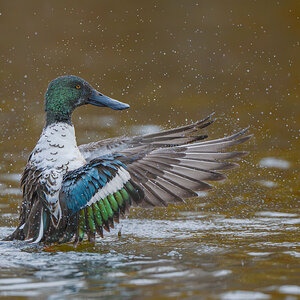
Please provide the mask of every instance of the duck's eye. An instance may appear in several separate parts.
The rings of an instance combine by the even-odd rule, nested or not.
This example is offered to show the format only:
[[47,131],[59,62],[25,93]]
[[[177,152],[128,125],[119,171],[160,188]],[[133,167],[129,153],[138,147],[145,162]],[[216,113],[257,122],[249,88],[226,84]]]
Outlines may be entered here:
[[81,89],[81,85],[78,84],[74,87],[77,89]]

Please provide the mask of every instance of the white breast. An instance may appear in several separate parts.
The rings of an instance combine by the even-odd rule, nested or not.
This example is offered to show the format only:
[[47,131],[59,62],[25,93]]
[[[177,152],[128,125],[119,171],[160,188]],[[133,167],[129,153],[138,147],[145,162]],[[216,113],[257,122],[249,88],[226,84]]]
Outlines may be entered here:
[[61,215],[58,199],[63,177],[67,172],[78,168],[86,164],[86,161],[80,152],[77,146],[74,127],[65,123],[55,123],[44,128],[44,129],[36,146],[33,151],[28,164],[42,171],[41,182],[47,189],[46,199],[53,215],[59,220]]
[[86,163],[77,146],[74,127],[65,123],[55,123],[50,125],[44,129],[38,142],[32,153],[30,161],[33,165],[38,166],[38,169],[61,168],[67,165],[68,170],[72,170],[77,168],[81,166]]

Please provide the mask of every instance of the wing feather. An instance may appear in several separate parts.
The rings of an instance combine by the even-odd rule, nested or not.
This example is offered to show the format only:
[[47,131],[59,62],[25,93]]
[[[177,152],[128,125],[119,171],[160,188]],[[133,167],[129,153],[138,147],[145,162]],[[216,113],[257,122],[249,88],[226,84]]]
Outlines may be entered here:
[[[245,142],[251,138],[251,135],[243,136],[246,132],[246,128],[230,136],[210,141],[195,141],[194,143],[170,147],[143,149],[137,153],[131,154],[128,148],[119,153],[124,155],[120,160],[127,165],[127,170],[131,174],[134,181],[141,183],[143,188],[147,190],[145,193],[148,202],[146,206],[151,206],[149,200],[153,206],[164,205],[162,198],[167,203],[182,201],[186,198],[197,196],[197,192],[212,189],[211,185],[206,181],[219,181],[227,178],[221,171],[237,167],[238,163],[224,161],[222,160],[241,157],[247,154],[247,152],[241,151],[233,151],[229,152],[223,151],[228,148]],[[144,201],[138,205],[142,206]],[[162,189],[165,193],[163,197]],[[176,131],[171,133],[175,135]]]

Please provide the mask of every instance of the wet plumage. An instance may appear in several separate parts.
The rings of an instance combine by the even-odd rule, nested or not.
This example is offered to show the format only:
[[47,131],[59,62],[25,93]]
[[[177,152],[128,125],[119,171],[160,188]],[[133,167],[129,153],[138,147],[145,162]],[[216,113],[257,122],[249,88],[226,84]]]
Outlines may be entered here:
[[77,146],[75,132],[71,120],[72,112],[76,107],[87,104],[110,107],[117,110],[129,108],[128,105],[109,98],[96,91],[84,80],[75,76],[64,76],[56,79],[49,84],[45,97],[46,125],[36,146],[31,153],[24,171],[21,182],[23,197],[20,215],[20,226],[6,239],[11,240],[15,239],[50,243],[71,241],[78,243],[86,237],[93,243],[97,234],[103,237],[103,229],[109,231],[119,219],[127,213],[131,206],[149,207],[166,206],[170,203],[181,202],[188,198],[197,196],[197,192],[211,189],[210,181],[218,181],[226,178],[220,171],[238,166],[225,160],[243,156],[247,152],[239,151],[223,151],[230,147],[245,142],[250,136],[244,136],[246,129],[233,135],[213,140],[206,140],[207,136],[202,134],[202,129],[213,123],[212,116],[192,124],[177,128],[147,135],[109,139],[84,145]]

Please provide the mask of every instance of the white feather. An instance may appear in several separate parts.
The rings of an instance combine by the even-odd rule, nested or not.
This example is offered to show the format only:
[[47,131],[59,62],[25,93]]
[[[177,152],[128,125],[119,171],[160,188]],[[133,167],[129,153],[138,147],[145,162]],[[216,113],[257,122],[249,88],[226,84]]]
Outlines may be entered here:
[[39,234],[37,238],[37,239],[32,242],[33,244],[36,243],[40,242],[41,238],[42,239],[44,233],[43,226],[44,228],[43,221],[43,209],[41,212],[41,216],[40,225]]
[[94,203],[106,197],[110,194],[112,194],[116,192],[122,188],[126,182],[130,179],[130,175],[128,171],[127,171],[122,167],[120,167],[115,177],[110,181],[93,196],[87,204],[89,206]]

